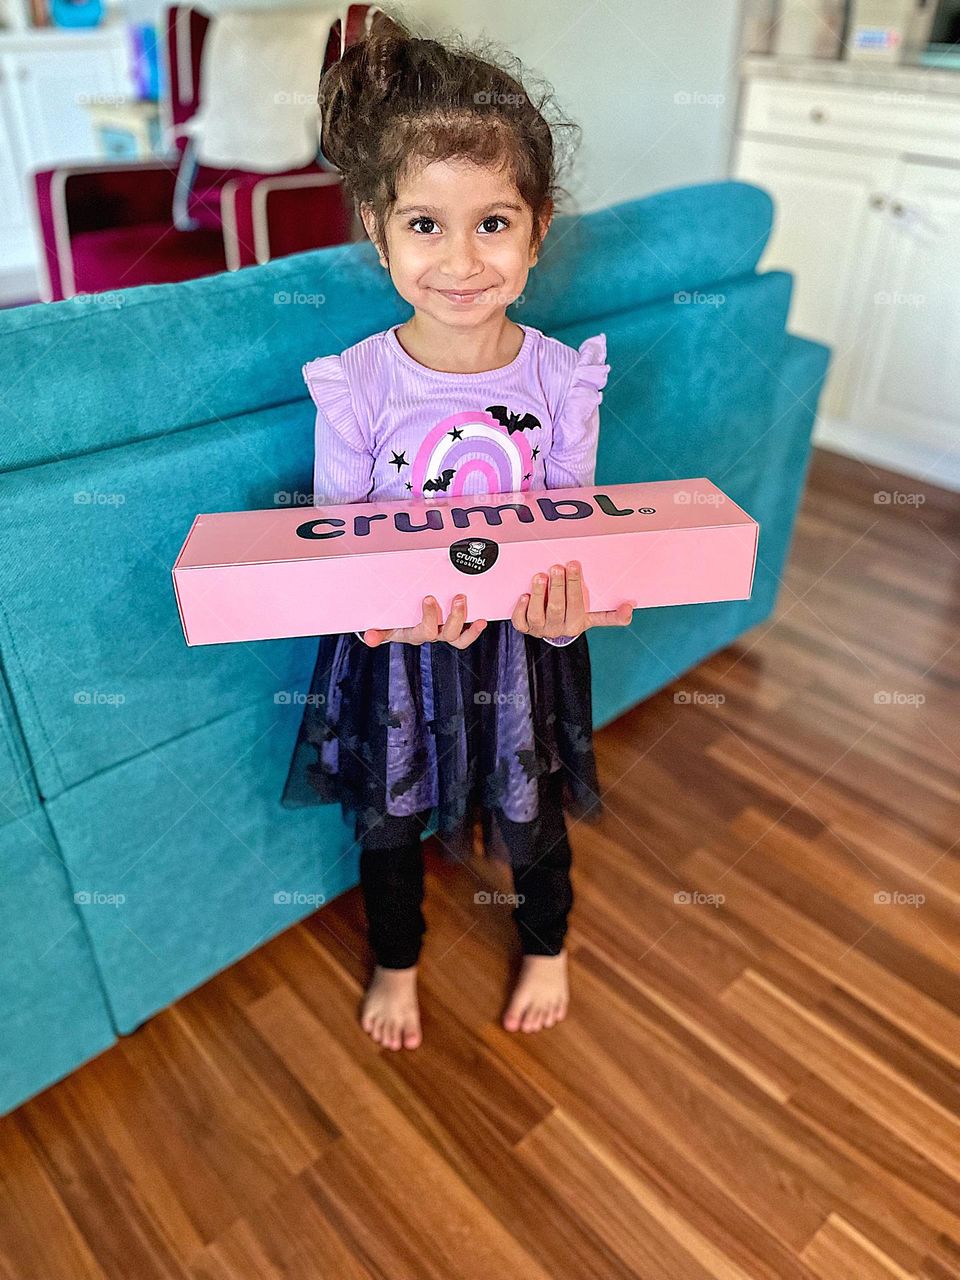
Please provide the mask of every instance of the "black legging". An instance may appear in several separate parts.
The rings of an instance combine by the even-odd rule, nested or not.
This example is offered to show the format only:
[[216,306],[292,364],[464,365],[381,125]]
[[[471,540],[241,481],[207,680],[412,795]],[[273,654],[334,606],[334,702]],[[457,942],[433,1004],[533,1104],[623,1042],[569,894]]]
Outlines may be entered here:
[[[368,925],[368,938],[378,964],[386,968],[406,968],[418,963],[426,924],[422,909],[424,894],[424,861],[420,838],[393,849],[360,847],[360,878]],[[569,874],[572,855],[563,810],[559,802],[559,775],[553,776],[551,794],[555,798],[542,817],[540,835],[532,862],[514,873],[514,889],[519,899],[511,913],[518,929],[523,954],[554,955],[561,951],[574,898]]]

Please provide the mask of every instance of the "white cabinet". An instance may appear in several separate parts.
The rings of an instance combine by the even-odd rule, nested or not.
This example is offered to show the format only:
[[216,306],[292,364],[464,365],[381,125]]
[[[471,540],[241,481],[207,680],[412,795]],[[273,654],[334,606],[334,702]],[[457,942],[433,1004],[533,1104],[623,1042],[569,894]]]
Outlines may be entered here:
[[871,321],[866,325],[858,381],[853,389],[847,417],[857,431],[873,431],[892,448],[909,444],[928,464],[960,474],[960,382],[957,378],[960,342],[960,169],[911,158],[900,163],[891,187],[893,193],[881,213],[881,230],[870,273],[871,283],[879,286],[865,304]]
[[881,230],[875,204],[889,188],[897,162],[892,158],[746,139],[741,142],[736,175],[769,190],[775,201],[774,229],[762,263],[763,269],[783,268],[796,274],[788,327],[801,334],[814,337],[832,347],[831,372],[820,403],[823,412],[840,417],[846,413],[860,353],[858,349],[864,335],[857,318],[862,314],[870,282],[863,260],[871,258]]
[[759,269],[786,269],[795,275],[789,327],[831,346],[833,354],[814,439],[819,444],[960,490],[960,392],[950,375],[960,344],[960,75],[957,97],[899,93],[874,87],[754,80],[746,86],[734,154],[734,175],[769,190],[775,204],[775,223]]
[[81,31],[45,29],[0,36],[0,301],[37,295],[38,248],[33,225],[32,196],[28,187],[31,170],[54,165],[100,159],[86,104],[92,100],[128,95],[132,92],[126,27],[119,24]]

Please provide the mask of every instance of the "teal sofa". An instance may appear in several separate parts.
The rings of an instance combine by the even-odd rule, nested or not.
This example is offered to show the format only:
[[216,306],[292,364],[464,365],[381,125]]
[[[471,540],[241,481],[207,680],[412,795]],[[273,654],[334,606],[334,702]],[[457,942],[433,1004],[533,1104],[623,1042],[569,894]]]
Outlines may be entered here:
[[[357,882],[357,850],[337,808],[286,810],[278,803],[314,662],[317,638],[187,648],[172,591],[171,567],[195,513],[269,507],[281,492],[310,492],[314,412],[300,374],[304,360],[341,349],[409,315],[366,242],[301,254],[238,272],[0,312],[0,701],[4,748],[0,762],[0,1111],[8,1110],[109,1046],[159,1010]],[[598,484],[707,475],[761,523],[754,593],[749,601],[639,611],[631,628],[591,632],[596,723],[599,728],[771,615],[810,458],[812,424],[830,350],[786,331],[792,280],[786,273],[755,271],[772,223],[770,196],[752,185],[725,181],[664,192],[581,216],[556,218],[542,259],[510,314],[571,344],[605,331],[612,368],[601,411]]]

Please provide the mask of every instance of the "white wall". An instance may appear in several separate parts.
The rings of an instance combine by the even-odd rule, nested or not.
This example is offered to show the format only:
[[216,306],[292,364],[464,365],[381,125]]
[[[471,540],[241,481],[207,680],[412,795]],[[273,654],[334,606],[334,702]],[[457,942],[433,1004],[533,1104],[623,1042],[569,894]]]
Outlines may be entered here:
[[566,182],[577,208],[585,210],[641,196],[662,188],[726,177],[737,94],[740,0],[517,0],[408,0],[396,10],[441,35],[448,29],[460,30],[469,38],[487,36],[496,39],[554,86],[562,110],[584,128],[578,158]]

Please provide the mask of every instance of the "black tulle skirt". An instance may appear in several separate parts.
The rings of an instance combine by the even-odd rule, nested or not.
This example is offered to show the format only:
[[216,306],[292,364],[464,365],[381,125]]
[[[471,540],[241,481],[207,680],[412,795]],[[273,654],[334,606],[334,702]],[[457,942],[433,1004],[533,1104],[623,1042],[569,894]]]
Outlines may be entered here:
[[[447,859],[463,861],[472,853],[476,823],[482,823],[482,851],[517,868],[529,863],[536,847],[541,815],[559,794],[563,809],[576,819],[596,823],[602,811],[593,747],[590,657],[586,633],[562,647],[525,635],[508,620],[490,622],[475,642],[463,650],[441,641],[420,646],[390,642],[371,648],[353,633],[320,636],[316,663],[281,801],[286,808],[339,802],[345,820],[353,823],[356,840],[373,849],[405,844],[430,829]],[[559,771],[561,789],[547,783]]]

